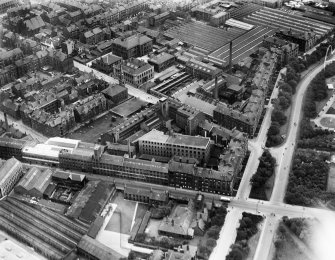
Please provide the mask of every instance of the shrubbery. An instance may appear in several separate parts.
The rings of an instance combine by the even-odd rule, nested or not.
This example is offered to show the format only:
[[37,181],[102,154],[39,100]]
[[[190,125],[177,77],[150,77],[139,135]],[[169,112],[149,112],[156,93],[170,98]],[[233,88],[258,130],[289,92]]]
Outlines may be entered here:
[[266,183],[268,180],[274,173],[276,162],[276,160],[271,156],[270,152],[266,150],[259,159],[260,161],[258,168],[255,174],[251,177],[252,188],[250,196],[252,198],[264,200],[267,200],[265,192],[265,187]]
[[248,255],[250,249],[248,245],[248,240],[259,231],[257,227],[258,223],[262,221],[264,219],[261,216],[243,212],[242,216],[243,216],[241,220],[240,221],[240,225],[237,230],[237,236],[235,242],[231,247],[231,252],[227,255],[226,260],[241,260],[245,259]]
[[298,150],[294,157],[292,170],[289,177],[289,181],[286,194],[285,201],[290,204],[306,206],[313,206],[319,200],[326,202],[334,197],[335,194],[326,191],[328,178],[329,166],[326,161],[331,159],[329,153],[322,153],[311,150]]

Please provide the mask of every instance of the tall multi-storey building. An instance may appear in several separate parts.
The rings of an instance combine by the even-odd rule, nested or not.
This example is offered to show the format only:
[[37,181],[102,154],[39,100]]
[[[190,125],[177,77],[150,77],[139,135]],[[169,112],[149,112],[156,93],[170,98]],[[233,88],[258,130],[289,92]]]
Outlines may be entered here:
[[[125,82],[137,86],[139,86],[147,82],[151,79],[153,78],[154,72],[153,67],[149,64],[145,62],[138,59],[131,58],[121,63],[121,66],[124,77]],[[120,72],[120,67],[116,67],[114,66],[115,73],[116,75],[120,75],[121,71]]]
[[17,6],[19,4],[17,0],[0,0],[0,14],[4,13],[10,8]]
[[140,34],[136,34],[126,38],[118,38],[113,41],[112,50],[114,54],[121,57],[125,60],[130,59],[128,58],[138,57],[146,55],[152,51],[152,46],[153,42],[152,39],[144,35]]
[[299,51],[304,52],[306,52],[312,48],[313,48],[316,43],[317,38],[317,34],[313,32],[300,32],[302,33],[295,32],[290,29],[288,30],[280,30],[280,31],[276,33],[276,36],[282,39],[295,43],[299,45]]
[[205,137],[199,136],[191,136],[172,133],[171,135],[167,135],[160,131],[154,129],[149,132],[138,139],[137,138],[139,150],[141,154],[155,155],[153,156],[171,157],[175,155],[190,158],[194,158],[201,162],[205,162],[209,159],[212,143],[210,139]]
[[[33,143],[25,145],[21,151],[20,157],[24,162],[41,164],[51,166],[88,172],[96,174],[133,180],[188,189],[193,189],[220,194],[232,194],[234,182],[241,169],[241,163],[247,151],[247,140],[244,136],[234,135],[230,141],[227,148],[220,158],[220,162],[216,171],[211,169],[204,168],[196,166],[197,160],[193,158],[184,158],[175,156],[170,163],[163,163],[106,154],[104,146],[91,143],[82,142],[79,140],[68,139],[56,137],[48,139],[45,143]],[[2,144],[3,147],[9,147],[13,146],[10,141]],[[7,158],[12,151],[8,150]],[[11,142],[16,142],[14,138]],[[190,149],[189,145],[186,149]],[[194,148],[197,150],[199,146]]]

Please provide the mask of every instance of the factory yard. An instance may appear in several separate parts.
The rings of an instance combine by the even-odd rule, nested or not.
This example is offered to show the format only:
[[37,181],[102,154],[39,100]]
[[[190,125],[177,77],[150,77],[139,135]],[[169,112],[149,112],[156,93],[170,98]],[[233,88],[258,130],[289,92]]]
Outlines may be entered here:
[[168,30],[165,34],[168,36],[179,39],[179,40],[195,46],[202,49],[206,50],[210,52],[215,50],[235,39],[243,34],[246,30],[236,28],[232,28],[225,30],[220,29],[200,23],[196,22],[191,22],[183,25],[174,27]]
[[144,204],[132,201],[124,200],[122,193],[117,193],[114,198],[112,203],[116,204],[116,208],[114,212],[105,229],[105,230],[110,231],[118,232],[122,234],[130,234],[131,229],[135,223],[135,219],[142,219],[148,207]]

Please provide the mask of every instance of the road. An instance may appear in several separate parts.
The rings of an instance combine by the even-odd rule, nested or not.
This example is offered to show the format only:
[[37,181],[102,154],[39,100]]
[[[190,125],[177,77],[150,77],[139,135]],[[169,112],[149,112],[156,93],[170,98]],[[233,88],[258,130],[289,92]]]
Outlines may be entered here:
[[[273,242],[273,237],[280,218],[284,216],[293,217],[315,217],[327,214],[327,210],[300,207],[285,204],[283,201],[288,180],[291,162],[295,147],[295,142],[298,132],[298,127],[302,114],[303,97],[310,82],[323,68],[323,64],[319,63],[316,67],[311,68],[302,75],[302,79],[297,87],[297,92],[292,103],[293,104],[289,127],[286,140],[281,146],[270,149],[271,154],[276,158],[278,166],[276,167],[274,188],[271,196],[270,201],[256,201],[249,198],[251,188],[250,179],[257,170],[259,162],[258,158],[262,155],[266,140],[266,135],[271,122],[270,118],[273,108],[270,101],[260,130],[258,136],[254,139],[249,141],[249,149],[251,152],[245,171],[235,198],[231,201],[229,209],[229,216],[235,217],[227,217],[224,226],[221,231],[219,240],[217,242],[217,246],[211,255],[209,260],[215,260],[224,259],[229,252],[231,243],[234,243],[236,236],[236,231],[239,221],[234,218],[238,215],[241,219],[241,210],[265,216],[265,221],[254,257],[255,260],[267,260],[269,257],[269,252]],[[275,87],[271,99],[276,98],[279,90]],[[278,85],[279,77],[275,85]]]
[[[11,125],[12,125],[17,129],[23,133],[25,133],[28,135],[30,135],[35,139],[42,143],[46,141],[48,138],[42,134],[27,126],[20,120],[13,119],[13,118],[8,115],[7,116],[8,124]],[[4,121],[4,113],[2,112],[0,112],[0,119]]]
[[[118,80],[114,78],[96,70],[80,63],[76,61],[74,61],[74,66],[80,70],[81,71],[89,73],[93,73],[97,78],[101,78],[107,82],[113,84],[118,84]],[[158,98],[147,93],[139,89],[128,84],[125,85],[128,90],[129,94],[142,100],[149,103],[156,104],[159,100]]]
[[[327,214],[327,212],[319,209],[310,208],[302,209],[298,206],[290,206],[282,203],[284,199],[286,189],[288,181],[291,164],[294,153],[296,142],[298,135],[298,127],[301,120],[303,112],[302,109],[304,95],[310,82],[323,68],[323,63],[319,63],[317,67],[312,68],[312,70],[304,74],[297,88],[297,92],[294,99],[292,102],[293,105],[291,114],[289,127],[285,143],[279,147],[270,149],[272,156],[275,157],[278,165],[275,172],[275,182],[269,203],[275,206],[278,202],[282,206],[278,213],[282,214],[286,212],[288,207],[292,207],[296,210],[301,212],[301,217],[306,216],[318,217],[321,214]],[[274,232],[271,232],[269,228],[265,226],[262,231],[254,259],[259,260],[267,260],[269,257],[269,253],[273,238]],[[331,60],[335,60],[333,56]]]

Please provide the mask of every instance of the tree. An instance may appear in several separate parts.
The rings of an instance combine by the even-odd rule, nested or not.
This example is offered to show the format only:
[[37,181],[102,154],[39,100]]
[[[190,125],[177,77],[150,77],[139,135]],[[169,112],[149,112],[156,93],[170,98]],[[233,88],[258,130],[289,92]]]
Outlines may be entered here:
[[240,241],[238,240],[243,240],[247,239],[247,232],[242,230],[239,230],[238,229],[237,234],[236,240]]
[[293,80],[288,81],[288,83],[291,87],[293,95],[294,93],[295,95],[296,89],[296,87],[298,83],[296,82],[298,81],[296,81],[292,79]]
[[286,122],[287,118],[282,111],[281,111],[277,109],[275,109],[272,113],[271,120],[277,122],[281,125],[284,125]]
[[270,127],[268,131],[268,135],[276,135],[280,133],[280,124],[279,126],[278,122],[272,122]]
[[284,96],[281,96],[277,99],[279,100],[279,104],[283,110],[286,110],[290,105],[290,100],[288,99]]
[[220,230],[221,228],[218,226],[211,226],[207,232],[208,237],[212,238],[217,239],[219,238]]
[[206,242],[206,246],[210,248],[214,248],[215,247],[217,243],[215,239],[211,238],[208,238]]
[[129,255],[128,256],[128,260],[135,260],[136,259],[136,255],[134,251],[130,251]]
[[239,249],[235,248],[233,249],[232,249],[228,255],[227,254],[226,260],[243,260],[244,256],[243,252]]

